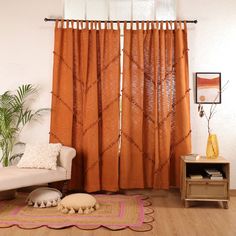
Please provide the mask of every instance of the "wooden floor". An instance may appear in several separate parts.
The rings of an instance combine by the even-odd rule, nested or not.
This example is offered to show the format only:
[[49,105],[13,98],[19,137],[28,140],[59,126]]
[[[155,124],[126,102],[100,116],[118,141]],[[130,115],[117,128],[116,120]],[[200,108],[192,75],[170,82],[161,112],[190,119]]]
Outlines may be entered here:
[[61,230],[53,230],[45,228],[30,230],[25,230],[15,227],[4,229],[0,229],[0,236],[44,236],[71,236],[75,235],[84,236],[119,236],[146,235],[150,236],[154,235],[161,236],[225,236],[236,236],[236,197],[232,197],[229,205],[229,209],[222,209],[220,204],[216,202],[203,202],[193,203],[190,208],[184,208],[183,204],[180,199],[179,191],[173,190],[171,191],[145,191],[139,192],[150,196],[153,204],[152,206],[155,210],[155,222],[153,222],[153,230],[145,233],[138,233],[128,229],[119,231],[113,231],[101,228],[99,229],[90,231],[80,230],[74,227]]

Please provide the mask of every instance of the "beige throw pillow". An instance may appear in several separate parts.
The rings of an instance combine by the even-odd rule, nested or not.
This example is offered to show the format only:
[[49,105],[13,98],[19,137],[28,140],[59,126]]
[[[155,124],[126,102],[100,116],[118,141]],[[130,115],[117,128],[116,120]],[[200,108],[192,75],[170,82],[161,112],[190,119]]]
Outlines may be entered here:
[[72,194],[67,196],[62,199],[58,205],[58,210],[59,210],[63,213],[67,213],[72,214],[76,213],[81,214],[86,214],[90,213],[99,208],[99,205],[96,200],[92,195],[83,193],[78,193],[76,194]]
[[62,196],[62,194],[59,190],[52,188],[45,187],[41,187],[34,190],[29,194],[26,200],[27,204],[30,206],[43,208],[48,207],[52,207],[57,206]]
[[47,169],[56,170],[57,162],[57,157],[62,147],[63,146],[60,143],[56,144],[26,144],[25,151],[22,157],[17,165],[17,167],[22,168],[40,168]]

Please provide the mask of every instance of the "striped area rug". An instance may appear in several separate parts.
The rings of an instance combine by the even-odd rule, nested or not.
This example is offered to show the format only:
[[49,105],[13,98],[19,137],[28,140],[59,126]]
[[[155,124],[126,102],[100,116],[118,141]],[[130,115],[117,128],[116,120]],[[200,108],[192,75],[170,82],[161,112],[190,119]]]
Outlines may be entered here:
[[75,214],[71,215],[62,213],[57,210],[57,207],[47,208],[34,208],[26,205],[25,202],[27,195],[23,194],[18,194],[17,198],[12,200],[0,201],[0,228],[6,227],[17,226],[24,229],[32,229],[42,227],[46,227],[56,229],[64,228],[74,226],[83,229],[96,229],[100,227],[104,227],[113,230],[119,230],[129,228],[135,231],[139,231],[143,232],[152,230],[152,223],[154,219],[152,215],[154,211],[150,207],[151,204],[146,197],[138,195],[94,195],[100,205],[99,209],[89,214],[85,215]]

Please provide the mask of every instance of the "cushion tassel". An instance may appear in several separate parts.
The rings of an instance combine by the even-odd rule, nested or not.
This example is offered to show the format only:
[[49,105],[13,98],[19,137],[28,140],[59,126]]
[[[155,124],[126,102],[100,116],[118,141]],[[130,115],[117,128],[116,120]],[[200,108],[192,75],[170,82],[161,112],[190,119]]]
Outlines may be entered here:
[[65,209],[62,209],[62,213],[66,213],[64,214],[68,213],[68,209],[67,208],[63,208]]
[[59,204],[58,205],[57,209],[60,211],[63,209],[63,206]]
[[72,207],[69,212],[69,214],[74,214],[75,212],[75,211]]
[[29,207],[30,206],[34,205],[33,204],[33,203],[30,199],[28,202]]
[[41,208],[45,208],[46,207],[43,201],[42,200],[40,207]]
[[51,207],[52,205],[51,201],[47,201],[46,206],[47,207]]
[[33,207],[37,208],[38,207],[38,203],[36,202],[35,202]]
[[83,214],[83,212],[82,208],[79,208],[78,213],[79,214]]
[[85,214],[89,214],[90,212],[89,208],[86,208],[84,211]]
[[57,202],[54,200],[53,199],[52,206],[57,206]]

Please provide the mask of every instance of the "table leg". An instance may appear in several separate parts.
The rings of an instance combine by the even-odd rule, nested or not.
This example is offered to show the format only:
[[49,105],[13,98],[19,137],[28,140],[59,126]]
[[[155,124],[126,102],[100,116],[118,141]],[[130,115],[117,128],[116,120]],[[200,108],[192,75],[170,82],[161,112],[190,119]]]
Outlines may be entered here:
[[189,207],[189,203],[186,199],[185,201],[185,208],[188,208]]
[[223,204],[224,209],[228,209],[228,201],[224,201],[222,202]]

